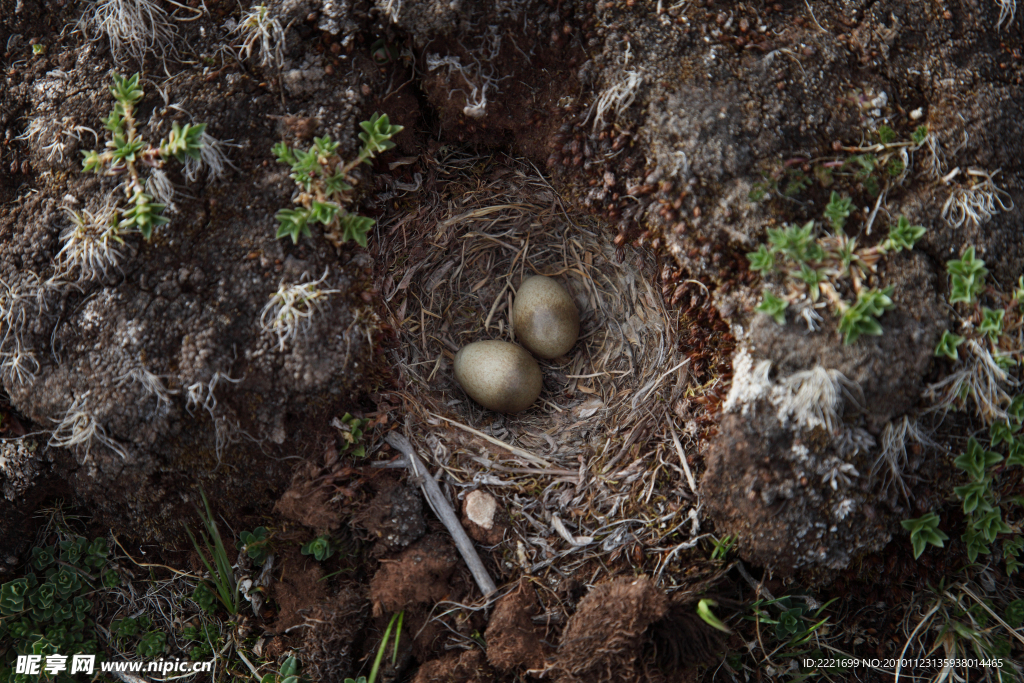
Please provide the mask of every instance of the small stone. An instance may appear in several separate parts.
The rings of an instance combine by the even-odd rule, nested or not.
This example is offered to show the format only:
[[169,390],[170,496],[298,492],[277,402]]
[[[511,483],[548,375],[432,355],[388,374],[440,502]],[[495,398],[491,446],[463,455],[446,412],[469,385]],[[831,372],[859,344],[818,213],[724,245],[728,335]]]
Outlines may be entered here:
[[494,497],[487,493],[479,490],[476,490],[469,493],[466,498],[465,505],[466,514],[469,520],[486,530],[492,529],[494,525],[494,518],[497,508],[497,503]]

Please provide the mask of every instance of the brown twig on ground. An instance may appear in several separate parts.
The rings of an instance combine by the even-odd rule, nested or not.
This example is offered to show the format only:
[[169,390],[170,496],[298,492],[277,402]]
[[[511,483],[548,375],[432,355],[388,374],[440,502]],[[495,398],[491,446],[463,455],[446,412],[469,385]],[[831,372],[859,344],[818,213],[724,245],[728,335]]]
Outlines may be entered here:
[[416,455],[413,447],[408,438],[394,431],[387,434],[386,442],[406,457],[411,472],[418,480],[425,497],[435,513],[448,530],[463,558],[466,562],[478,586],[485,597],[495,592],[497,588],[480,559],[471,541],[461,525],[457,516],[433,478]]

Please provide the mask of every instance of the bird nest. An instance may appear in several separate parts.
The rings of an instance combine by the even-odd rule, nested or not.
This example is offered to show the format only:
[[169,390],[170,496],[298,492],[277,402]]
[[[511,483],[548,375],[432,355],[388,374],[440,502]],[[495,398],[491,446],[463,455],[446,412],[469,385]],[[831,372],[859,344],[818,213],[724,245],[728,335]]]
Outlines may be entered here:
[[[592,220],[573,214],[537,170],[521,160],[456,156],[431,161],[427,179],[412,198],[418,210],[399,211],[385,217],[378,228],[378,276],[390,323],[399,338],[387,359],[402,385],[407,433],[449,494],[460,499],[475,488],[483,488],[501,502],[509,517],[505,539],[493,549],[504,581],[553,569],[565,576],[582,569],[592,583],[598,575],[582,565],[598,558],[597,571],[622,557],[659,576],[699,534],[695,478],[699,425],[693,414],[702,393],[721,389],[721,377],[698,386],[679,335],[680,314],[667,310],[658,281],[659,265],[653,252],[626,244],[617,247]],[[505,416],[482,408],[466,395],[453,378],[452,363],[458,349],[479,340],[516,341],[509,317],[519,283],[535,273],[557,279],[570,292],[581,314],[580,339],[566,356],[550,361],[538,359],[544,378],[540,399],[525,412]]]

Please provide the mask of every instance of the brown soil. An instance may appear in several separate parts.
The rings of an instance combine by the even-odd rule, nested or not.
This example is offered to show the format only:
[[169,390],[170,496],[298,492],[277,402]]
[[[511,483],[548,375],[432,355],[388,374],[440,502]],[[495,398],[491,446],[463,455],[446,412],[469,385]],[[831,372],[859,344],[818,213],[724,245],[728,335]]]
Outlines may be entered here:
[[427,663],[420,667],[412,681],[416,683],[490,683],[497,680],[490,670],[483,652],[479,650],[471,650],[460,653],[453,653]]
[[[981,570],[967,562],[953,457],[988,426],[972,412],[940,417],[922,391],[954,366],[934,356],[936,339],[954,323],[944,263],[972,244],[990,268],[986,303],[1004,300],[1024,270],[1024,69],[1021,15],[998,26],[1001,2],[868,0],[635,2],[631,0],[352,0],[272,0],[266,4],[285,28],[279,66],[258,65],[231,29],[251,3],[158,1],[177,33],[172,50],[126,59],[109,41],[72,28],[98,4],[87,0],[0,0],[0,374],[1,438],[27,447],[0,454],[0,581],[21,575],[42,508],[66,497],[125,544],[122,572],[140,582],[170,575],[161,565],[204,571],[184,535],[203,487],[224,530],[271,528],[275,563],[268,581],[263,667],[296,653],[309,680],[334,682],[367,673],[392,614],[406,613],[402,648],[381,681],[506,682],[537,676],[565,683],[780,679],[797,658],[774,641],[774,625],[747,623],[753,600],[817,590],[818,603],[835,596],[820,641],[854,656],[897,656],[939,582],[979,582],[997,612],[1024,595],[1019,577],[1007,576],[998,543]],[[153,241],[126,234],[121,262],[91,280],[54,277],[73,209],[97,212],[118,195],[121,177],[82,174],[81,152],[102,146],[112,72],[143,71],[140,132],[156,142],[176,123],[205,122],[232,162],[220,178],[166,168],[178,193]],[[929,229],[914,250],[889,257],[869,278],[871,286],[893,286],[896,308],[879,319],[884,335],[843,346],[831,313],[813,330],[792,318],[782,327],[755,311],[764,288],[781,284],[751,271],[746,255],[765,240],[766,228],[817,220],[834,189],[855,202],[845,230],[863,245],[877,244],[898,215]],[[581,342],[568,362],[545,363],[543,402],[518,418],[494,415],[469,402],[450,376],[452,353],[480,336],[504,335],[510,297],[528,270],[561,276],[584,313]],[[405,127],[394,149],[358,171],[358,211],[377,220],[368,249],[331,246],[317,226],[296,244],[275,238],[275,212],[290,205],[296,185],[270,150],[276,141],[305,146],[327,134],[353,155],[359,123],[377,110]],[[464,520],[500,593],[484,601],[451,542],[404,471],[375,467],[394,455],[381,441],[391,428],[406,432],[455,508],[473,490],[498,498],[499,514],[490,530]],[[766,396],[730,403],[741,355],[771,364],[770,383],[820,368],[841,373],[851,384],[834,429],[795,427]],[[884,178],[881,196],[839,171],[827,184],[813,169],[839,168],[851,149],[873,144],[885,124],[902,140],[923,124],[934,146],[912,150],[905,176]],[[307,331],[284,350],[260,326],[261,312],[278,285],[322,276],[335,294]],[[903,490],[875,471],[884,429],[905,418],[923,426],[929,439],[908,447]],[[954,192],[976,190],[984,173],[996,173],[998,206],[984,219],[953,221],[944,210]],[[933,511],[950,540],[915,559],[900,521]],[[365,460],[342,453],[333,420],[346,412],[368,419]],[[802,191],[749,201],[755,183],[784,182],[798,171],[812,174]],[[695,616],[696,600],[713,594],[733,633],[726,639]],[[338,551],[323,564],[299,552],[302,543],[330,534]],[[1007,467],[996,492],[1007,505],[1024,492],[1024,481]],[[727,535],[739,538],[725,559],[708,556]],[[84,438],[49,440],[61,422]],[[1010,640],[1007,662],[1024,661],[1020,644]],[[882,680],[889,673],[857,671],[860,680]],[[24,354],[29,375],[10,369]]]
[[391,614],[412,606],[425,603],[434,603],[442,599],[457,600],[459,596],[451,595],[449,581],[458,566],[457,553],[447,537],[432,533],[400,553],[395,559],[382,560],[381,567],[373,578],[370,585],[370,596],[375,614]]
[[515,590],[497,602],[488,624],[484,637],[489,644],[487,651],[488,662],[496,668],[503,671],[522,670],[539,670],[544,667],[545,657],[548,653],[542,642],[544,629],[534,625],[530,618],[538,612],[538,603],[535,591],[529,583],[523,583]]
[[378,489],[374,497],[364,509],[352,518],[353,524],[366,530],[374,537],[378,539],[382,550],[391,551],[401,550],[422,537],[426,531],[426,526],[423,516],[423,502],[419,492],[405,484],[389,479],[377,481]]
[[652,662],[646,661],[641,657],[646,632],[651,625],[665,617],[668,612],[668,598],[648,578],[642,577],[638,579],[622,578],[595,588],[581,602],[576,613],[567,625],[561,642],[555,667],[559,680],[568,683],[626,681],[643,681],[658,678]]
[[272,629],[278,634],[283,634],[290,629],[304,622],[312,609],[325,603],[327,599],[328,584],[322,581],[324,572],[320,565],[308,556],[301,555],[298,550],[294,550],[278,560],[282,568],[279,580],[274,583],[270,597],[278,605],[277,617]]

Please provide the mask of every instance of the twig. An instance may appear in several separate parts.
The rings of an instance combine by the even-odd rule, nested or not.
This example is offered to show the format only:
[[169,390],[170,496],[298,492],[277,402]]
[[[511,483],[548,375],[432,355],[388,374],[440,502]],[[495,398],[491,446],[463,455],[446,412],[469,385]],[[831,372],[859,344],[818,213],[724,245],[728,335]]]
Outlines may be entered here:
[[553,465],[548,461],[525,450],[518,448],[454,420],[428,411],[431,416],[445,421],[486,440],[494,445],[499,446],[533,463],[549,469]]
[[200,578],[193,574],[182,572],[174,568],[162,564],[138,562],[138,561],[134,559],[120,543],[116,535],[112,534],[112,538],[125,555],[129,559],[136,565],[140,567],[153,567],[162,568],[170,571],[174,574],[194,580]]
[[697,489],[694,477],[688,464],[687,459],[675,430],[670,420],[669,422],[669,426],[674,445],[686,475],[690,487],[693,492],[697,494]]
[[885,192],[881,192],[876,202],[874,209],[870,215],[866,227],[866,234],[871,234],[871,229],[873,224],[881,205],[882,201],[887,193]]
[[392,431],[386,437],[387,443],[403,454],[408,461],[412,474],[419,479],[423,493],[431,507],[449,532],[484,596],[490,595],[498,589],[483,565],[471,541],[461,525],[458,518],[434,479],[417,456],[408,438],[402,434]]
[[764,586],[763,581],[759,583],[748,573],[743,563],[738,561],[735,565],[741,575],[759,595],[763,595],[771,601],[775,601],[774,597],[768,589]]

